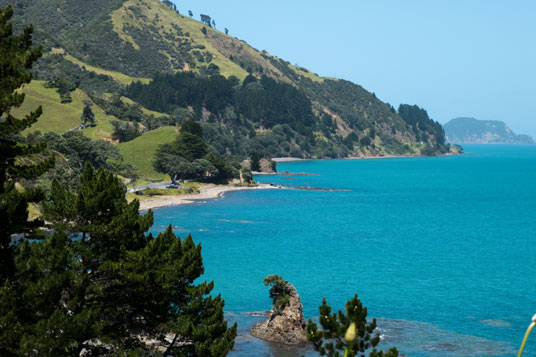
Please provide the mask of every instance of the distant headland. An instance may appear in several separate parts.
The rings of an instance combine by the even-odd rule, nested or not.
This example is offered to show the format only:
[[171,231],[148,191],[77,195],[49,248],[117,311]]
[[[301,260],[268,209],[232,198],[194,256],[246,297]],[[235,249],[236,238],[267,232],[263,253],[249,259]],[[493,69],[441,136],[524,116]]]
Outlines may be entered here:
[[481,144],[535,144],[533,138],[527,135],[516,135],[503,121],[476,120],[478,119],[467,117],[459,117],[451,120],[443,125],[448,142],[466,144],[470,143]]

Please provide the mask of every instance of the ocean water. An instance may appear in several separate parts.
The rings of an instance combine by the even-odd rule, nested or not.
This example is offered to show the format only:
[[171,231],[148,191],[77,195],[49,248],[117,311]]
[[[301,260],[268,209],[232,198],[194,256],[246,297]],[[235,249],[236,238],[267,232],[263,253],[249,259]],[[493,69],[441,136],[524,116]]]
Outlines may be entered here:
[[[156,210],[153,232],[163,231],[169,223],[182,238],[191,233],[195,241],[201,243],[205,267],[204,279],[215,281],[215,293],[221,293],[226,302],[226,316],[239,324],[240,335],[231,356],[283,356],[316,355],[309,348],[298,350],[267,343],[249,336],[248,329],[256,322],[265,318],[261,312],[270,309],[271,303],[262,279],[268,274],[278,274],[295,285],[301,297],[306,317],[315,319],[323,296],[334,309],[340,309],[356,292],[368,308],[369,316],[378,318],[383,339],[381,347],[396,346],[404,355],[412,356],[514,356],[536,309],[536,146],[466,145],[464,156],[328,161],[307,161],[278,164],[278,171],[308,172],[315,176],[257,176],[255,180],[291,186],[307,186],[341,191],[315,191],[279,189],[233,192],[223,198],[186,206],[170,207]],[[536,334],[527,345],[525,356],[536,356]]]

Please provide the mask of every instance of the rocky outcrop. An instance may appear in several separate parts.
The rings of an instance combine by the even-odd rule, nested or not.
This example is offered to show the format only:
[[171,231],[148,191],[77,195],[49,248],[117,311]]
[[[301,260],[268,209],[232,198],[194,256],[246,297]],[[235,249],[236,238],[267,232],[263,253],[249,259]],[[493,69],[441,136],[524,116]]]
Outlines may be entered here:
[[295,287],[291,284],[281,279],[281,284],[284,284],[286,298],[288,296],[283,308],[276,301],[277,297],[273,295],[274,286],[269,293],[274,300],[273,310],[269,315],[267,320],[255,324],[251,330],[251,335],[268,341],[291,345],[302,344],[306,344],[306,324],[300,297],[297,292]]
[[252,163],[251,159],[247,159],[241,162],[241,167],[246,168],[244,169],[250,170],[257,173],[270,174],[274,174],[276,171],[276,162],[273,161],[265,158],[260,158],[262,159],[259,159],[257,167],[255,167]]
[[275,169],[274,171],[275,166],[273,162],[274,161],[269,160],[265,158],[263,158],[259,160],[259,166],[260,172],[265,173],[275,173]]

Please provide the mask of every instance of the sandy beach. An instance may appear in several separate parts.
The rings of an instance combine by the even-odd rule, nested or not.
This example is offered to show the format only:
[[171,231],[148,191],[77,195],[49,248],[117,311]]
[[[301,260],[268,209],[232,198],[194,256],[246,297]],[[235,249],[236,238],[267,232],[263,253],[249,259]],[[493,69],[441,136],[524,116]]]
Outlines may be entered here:
[[199,193],[182,195],[162,196],[153,197],[150,199],[144,200],[140,200],[140,211],[145,211],[145,210],[185,204],[193,204],[198,200],[219,198],[227,192],[235,191],[248,190],[269,189],[273,189],[277,188],[268,184],[258,184],[254,186],[230,186],[209,184],[200,188]]

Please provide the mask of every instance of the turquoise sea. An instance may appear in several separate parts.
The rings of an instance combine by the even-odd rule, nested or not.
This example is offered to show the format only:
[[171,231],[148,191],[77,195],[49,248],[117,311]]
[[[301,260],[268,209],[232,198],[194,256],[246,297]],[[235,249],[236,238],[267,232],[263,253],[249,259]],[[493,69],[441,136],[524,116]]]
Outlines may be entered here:
[[[384,347],[394,345],[407,356],[511,356],[515,354],[536,307],[536,146],[466,145],[464,156],[326,161],[305,161],[279,164],[277,170],[317,174],[313,176],[257,176],[255,180],[291,186],[305,186],[346,190],[333,192],[279,189],[233,192],[223,198],[186,206],[156,209],[153,232],[163,231],[169,223],[182,238],[191,233],[195,241],[202,244],[205,267],[204,279],[215,281],[215,292],[221,293],[226,302],[226,316],[232,321],[238,321],[240,332],[232,356],[281,356],[314,355],[313,351],[284,348],[266,343],[249,336],[246,330],[254,323],[265,318],[260,311],[269,310],[271,303],[262,279],[268,274],[279,274],[295,285],[301,297],[306,317],[316,318],[323,295],[333,308],[339,309],[357,292],[372,317],[378,317]],[[527,345],[525,356],[536,356],[536,334]]]

